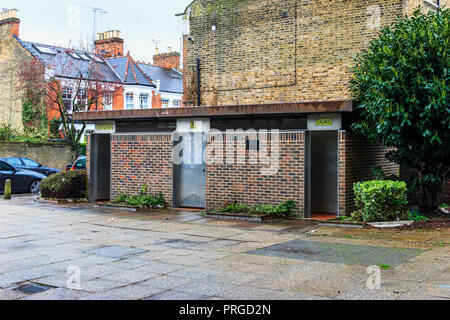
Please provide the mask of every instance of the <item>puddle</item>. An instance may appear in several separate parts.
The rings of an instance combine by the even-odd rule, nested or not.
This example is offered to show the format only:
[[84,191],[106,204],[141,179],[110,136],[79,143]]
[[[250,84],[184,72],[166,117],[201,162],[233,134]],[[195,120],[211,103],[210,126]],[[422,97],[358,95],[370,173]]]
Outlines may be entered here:
[[424,250],[408,248],[395,248],[375,246],[363,246],[346,244],[317,242],[297,240],[291,241],[247,252],[249,254],[267,256],[279,257],[304,260],[309,261],[315,261],[353,265],[357,264],[366,266],[371,265],[375,265],[386,264],[392,267],[402,264],[421,254]]
[[111,258],[123,258],[141,253],[146,252],[146,250],[132,247],[120,246],[116,246],[112,245],[110,246],[100,246],[92,248],[93,249],[83,250],[84,254],[85,253]]
[[23,284],[17,287],[12,289],[12,290],[21,292],[25,294],[30,295],[39,293],[44,292],[48,290],[54,288],[52,287],[34,283],[26,283],[28,284]]

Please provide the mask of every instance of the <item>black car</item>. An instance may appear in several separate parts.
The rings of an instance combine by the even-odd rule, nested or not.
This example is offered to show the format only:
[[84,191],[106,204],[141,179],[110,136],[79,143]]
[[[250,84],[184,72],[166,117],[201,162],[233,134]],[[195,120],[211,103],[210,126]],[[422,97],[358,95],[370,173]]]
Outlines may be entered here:
[[12,166],[18,169],[23,169],[37,172],[46,175],[44,176],[48,176],[52,174],[60,172],[61,171],[57,169],[44,166],[32,160],[27,158],[11,157],[3,157],[5,158],[0,158],[0,160],[2,160],[6,162]]
[[12,193],[38,193],[41,180],[45,179],[47,177],[40,173],[28,170],[17,168],[11,165],[4,161],[0,161],[0,193],[3,193],[6,180],[11,179]]

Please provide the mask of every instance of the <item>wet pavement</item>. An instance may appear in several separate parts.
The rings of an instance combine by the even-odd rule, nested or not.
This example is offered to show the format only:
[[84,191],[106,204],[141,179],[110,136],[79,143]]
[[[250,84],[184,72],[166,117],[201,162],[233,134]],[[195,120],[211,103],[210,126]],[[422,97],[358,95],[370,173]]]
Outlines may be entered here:
[[[450,256],[449,229],[420,231],[360,230],[322,227],[311,221],[293,220],[264,224],[241,221],[204,218],[199,211],[158,210],[145,214],[99,208],[88,205],[63,205],[35,201],[33,197],[16,197],[11,201],[0,200],[0,299],[59,299],[63,300],[82,299],[189,299],[387,299],[450,299]],[[381,266],[381,288],[373,290],[368,289],[368,267],[373,265]]]

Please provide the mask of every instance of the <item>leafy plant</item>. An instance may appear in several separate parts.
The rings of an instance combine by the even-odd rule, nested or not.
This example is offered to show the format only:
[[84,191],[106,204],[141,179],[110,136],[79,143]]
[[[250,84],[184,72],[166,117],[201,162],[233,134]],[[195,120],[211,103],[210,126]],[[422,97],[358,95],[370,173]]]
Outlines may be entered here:
[[55,174],[48,177],[41,181],[40,185],[40,189],[42,197],[47,198],[67,199],[71,198],[76,199],[82,198],[86,198],[88,193],[88,180],[86,172],[81,170],[77,170],[73,171],[66,171]]
[[254,205],[249,207],[241,204],[235,203],[227,204],[218,211],[224,213],[248,213],[252,214],[273,215],[291,215],[291,211],[295,208],[296,204],[294,200],[288,200],[281,203],[276,206],[264,204],[260,204]]
[[394,149],[387,154],[388,159],[400,165],[414,169],[416,173],[413,178],[412,187],[419,186],[424,190],[420,208],[421,212],[430,212],[437,209],[444,180],[450,169],[450,89],[449,73],[450,67],[450,9],[438,9],[437,12],[421,13],[419,9],[411,17],[397,20],[392,26],[383,28],[378,37],[371,41],[369,47],[357,58],[353,72],[354,76],[351,82],[351,90],[361,112],[361,121],[353,125],[355,131],[364,135],[371,141]]
[[390,265],[386,264],[380,264],[378,265],[380,269],[385,270],[391,270],[392,268]]
[[358,210],[352,214],[352,218],[357,221],[371,222],[382,221],[392,221],[405,218],[406,214],[405,206],[408,204],[407,199],[407,192],[406,183],[402,181],[384,181],[375,180],[371,181],[361,182],[354,184],[355,203]]
[[148,186],[147,184],[144,184],[140,190],[138,195],[128,195],[122,194],[117,197],[113,202],[118,204],[122,204],[131,206],[150,207],[157,208],[161,208],[166,206],[166,201],[163,194],[161,192],[154,194],[147,194]]
[[423,221],[427,221],[430,219],[422,215],[416,211],[415,210],[411,210],[408,215],[408,220],[416,221],[417,222]]

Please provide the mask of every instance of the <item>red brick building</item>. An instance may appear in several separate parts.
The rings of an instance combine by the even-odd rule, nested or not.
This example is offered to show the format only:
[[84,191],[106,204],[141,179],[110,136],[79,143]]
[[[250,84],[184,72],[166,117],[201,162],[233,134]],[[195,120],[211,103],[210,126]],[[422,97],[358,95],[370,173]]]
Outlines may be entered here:
[[[354,55],[360,52],[383,25],[388,25],[397,17],[411,13],[419,1],[368,0],[311,1],[299,6],[296,0],[220,1],[194,1],[182,14],[190,24],[190,33],[185,35],[184,76],[185,102],[192,107],[142,110],[127,110],[76,114],[77,119],[95,124],[98,128],[90,138],[88,162],[91,184],[91,200],[113,199],[122,193],[136,194],[147,183],[151,192],[162,192],[172,207],[197,207],[215,210],[230,202],[245,204],[277,204],[286,200],[296,201],[295,212],[304,217],[313,217],[319,214],[344,215],[354,211],[353,183],[374,178],[373,166],[381,167],[386,174],[399,174],[399,167],[385,159],[388,150],[352,133],[351,126],[359,117],[348,90]],[[434,10],[437,5],[427,0],[427,10]]]

